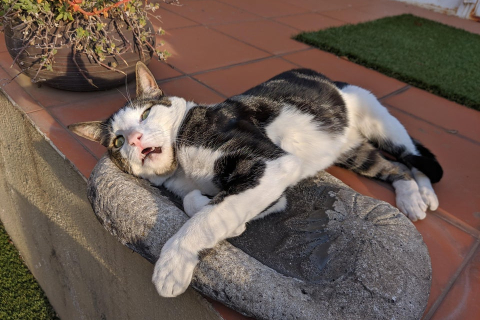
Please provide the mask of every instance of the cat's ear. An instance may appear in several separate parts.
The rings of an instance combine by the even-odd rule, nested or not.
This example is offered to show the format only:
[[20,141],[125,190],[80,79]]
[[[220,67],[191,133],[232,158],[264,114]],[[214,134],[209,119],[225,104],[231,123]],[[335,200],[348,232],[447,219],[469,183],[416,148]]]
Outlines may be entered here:
[[103,122],[101,121],[93,121],[89,122],[82,122],[69,125],[68,128],[70,130],[76,134],[87,139],[100,143],[101,143],[101,139]]
[[154,77],[150,71],[147,67],[143,62],[139,61],[136,65],[136,91],[137,97],[160,97],[164,95],[162,90],[158,86]]

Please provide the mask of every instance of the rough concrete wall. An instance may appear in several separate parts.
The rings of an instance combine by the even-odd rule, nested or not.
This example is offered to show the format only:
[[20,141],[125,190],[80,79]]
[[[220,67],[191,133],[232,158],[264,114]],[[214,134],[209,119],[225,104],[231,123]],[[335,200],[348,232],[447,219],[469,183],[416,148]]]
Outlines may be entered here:
[[190,289],[180,297],[173,299],[159,298],[150,280],[154,268],[151,264],[119,243],[97,221],[86,197],[86,183],[67,161],[62,158],[33,126],[28,119],[0,93],[0,218],[16,246],[57,312],[62,319],[100,319],[104,320],[143,319],[219,319],[218,314],[197,293]]

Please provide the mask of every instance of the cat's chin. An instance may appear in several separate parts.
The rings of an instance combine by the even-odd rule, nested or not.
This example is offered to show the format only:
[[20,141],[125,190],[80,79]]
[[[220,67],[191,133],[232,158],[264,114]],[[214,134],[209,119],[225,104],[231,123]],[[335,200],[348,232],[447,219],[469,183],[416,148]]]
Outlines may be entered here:
[[154,153],[150,154],[149,155],[142,159],[142,166],[148,166],[153,167],[157,166],[155,164],[162,160],[162,154],[158,153],[152,154]]

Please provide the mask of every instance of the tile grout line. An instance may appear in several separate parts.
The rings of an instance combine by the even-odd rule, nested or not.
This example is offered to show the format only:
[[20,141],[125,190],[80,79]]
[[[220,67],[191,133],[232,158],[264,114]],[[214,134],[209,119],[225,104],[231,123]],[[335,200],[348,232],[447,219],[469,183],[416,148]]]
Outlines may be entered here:
[[[448,131],[451,130],[444,127],[431,122],[427,120],[410,113],[397,107],[393,106],[386,102],[382,102],[384,105],[389,107],[395,110],[405,114],[414,118],[417,120],[424,122],[430,125],[442,130],[447,133],[448,133],[452,134]],[[451,135],[454,136],[469,142],[475,145],[476,145],[480,146],[480,142],[470,138],[458,133],[454,134]]]
[[[25,112],[16,101],[15,102],[11,96],[3,89],[3,84],[0,88],[0,92],[1,90],[7,98],[15,107],[21,111],[26,114],[42,110],[46,110],[45,106],[44,106],[33,96],[26,90],[24,88],[21,84],[17,82],[16,78],[23,72],[22,72],[10,79],[10,81],[14,81],[22,90],[25,94],[31,98],[39,107],[39,109],[33,110],[29,112]],[[8,72],[6,71],[4,67],[0,66],[0,70],[1,68],[6,74],[10,76]],[[14,65],[13,63],[12,66]]]
[[445,210],[440,207],[436,210],[440,210],[439,211],[435,211],[436,216],[444,221],[461,230],[475,238],[476,238],[480,239],[480,231],[475,228],[462,220],[449,213]]
[[[225,70],[230,68],[249,64],[271,59],[280,58],[285,55],[293,54],[305,51],[307,51],[313,49],[309,47],[309,48],[299,50],[286,53],[284,53],[277,55],[272,55],[265,57],[260,58],[232,64],[215,68],[184,74],[187,76],[195,76],[211,72]],[[295,65],[297,65],[291,62],[289,62]]]
[[226,99],[230,98],[228,97],[222,93],[218,91],[210,86],[195,78],[191,76],[189,76],[187,77],[198,83],[206,87],[214,92],[220,96],[225,99]]
[[[285,4],[291,5],[302,10],[307,10],[304,12],[295,14],[271,17],[265,17],[257,15],[258,16],[262,18],[263,20],[267,20],[271,22],[275,22],[294,29],[301,31],[302,30],[288,25],[284,23],[274,20],[274,18],[286,17],[299,15],[308,13],[312,13],[312,11],[308,9],[301,7],[285,2],[281,2]],[[225,3],[221,1],[216,1],[224,4],[233,8],[242,10],[249,13],[256,15],[255,13],[248,11],[245,10],[228,3]],[[240,22],[244,22],[246,21],[242,21]]]
[[[381,100],[389,98],[395,96],[404,92],[411,88],[411,86],[407,84],[405,86],[390,93],[383,96],[377,99],[381,102]],[[396,78],[392,78],[390,79],[394,79]],[[371,70],[373,70],[372,68]],[[375,69],[374,71],[376,71]]]
[[458,279],[460,275],[466,267],[471,260],[472,260],[475,253],[480,246],[480,239],[477,239],[469,252],[465,258],[462,263],[451,278],[444,290],[441,293],[428,312],[421,320],[430,320],[436,312]]
[[[44,109],[54,120],[57,124],[61,126],[67,133],[70,136],[82,146],[84,150],[88,152],[91,155],[98,161],[100,159],[91,151],[78,139],[77,140],[77,136],[70,131],[58,118],[47,109]],[[73,161],[69,159],[65,155],[65,158],[69,160],[75,167],[77,167],[73,162]],[[57,150],[63,154],[58,147],[56,147]]]

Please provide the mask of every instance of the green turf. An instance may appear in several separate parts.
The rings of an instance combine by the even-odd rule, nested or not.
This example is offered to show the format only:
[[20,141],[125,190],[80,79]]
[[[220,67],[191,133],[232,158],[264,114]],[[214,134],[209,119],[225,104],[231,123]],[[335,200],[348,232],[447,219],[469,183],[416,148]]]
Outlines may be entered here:
[[410,84],[469,107],[480,110],[480,36],[432,21],[406,14],[398,16],[390,17],[356,25],[350,25],[313,32],[308,32],[297,35],[295,39],[341,56],[346,56],[351,61],[366,66]]
[[0,223],[0,319],[5,320],[29,320],[58,319],[53,309],[49,303],[43,291],[38,284],[33,276],[23,262],[18,252],[11,242],[8,235],[5,230],[3,224]]

